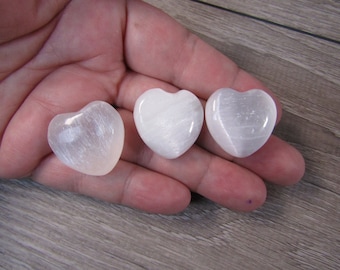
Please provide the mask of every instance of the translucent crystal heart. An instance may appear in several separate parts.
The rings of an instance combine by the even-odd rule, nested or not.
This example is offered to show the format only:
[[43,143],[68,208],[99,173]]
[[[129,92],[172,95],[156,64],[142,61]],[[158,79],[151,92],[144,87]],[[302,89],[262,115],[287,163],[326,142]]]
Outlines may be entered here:
[[144,142],[155,152],[161,156],[169,159],[173,159],[178,157],[188,150],[194,143],[199,135],[203,124],[204,112],[201,104],[198,98],[190,92],[186,90],[182,90],[176,93],[168,93],[159,88],[155,88],[147,91],[137,99],[134,110],[134,118],[137,129]]
[[267,93],[262,90],[256,89],[250,90],[246,92],[239,92],[229,88],[222,88],[213,93],[206,103],[206,122],[209,130],[212,136],[219,145],[229,154],[236,157],[245,157],[251,155],[263,146],[270,136],[275,125],[277,114],[276,106],[273,100]]
[[61,114],[54,117],[50,123],[48,129],[48,141],[52,150],[59,159],[66,165],[76,170],[85,174],[98,176],[107,174],[114,168],[120,157],[123,148],[124,140],[124,127],[123,122],[119,114],[110,104],[100,101],[95,101],[90,103],[78,112]]

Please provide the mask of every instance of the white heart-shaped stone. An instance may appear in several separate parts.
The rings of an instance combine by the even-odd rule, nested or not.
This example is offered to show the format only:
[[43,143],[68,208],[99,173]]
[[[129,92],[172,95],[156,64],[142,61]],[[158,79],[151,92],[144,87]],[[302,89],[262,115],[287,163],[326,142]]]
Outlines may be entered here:
[[48,128],[48,141],[51,148],[60,161],[73,169],[85,174],[98,176],[107,174],[112,170],[118,161],[122,152],[124,141],[124,126],[120,114],[109,104],[102,101],[95,101],[90,103],[78,112],[60,114],[54,117],[51,121]]
[[233,156],[242,158],[251,155],[263,146],[270,136],[274,128],[277,116],[277,112],[275,103],[271,97],[264,91],[259,89],[253,89],[245,92],[241,92],[228,88],[222,88],[213,93],[206,103],[206,122],[209,130],[212,136],[219,145],[228,153]]
[[168,159],[173,159],[178,157],[188,150],[194,143],[199,135],[203,124],[204,112],[201,104],[198,98],[193,94],[186,90],[182,90],[176,93],[168,93],[159,88],[155,88],[147,91],[140,96],[135,103],[134,112],[134,119],[138,132],[145,143],[157,154]]

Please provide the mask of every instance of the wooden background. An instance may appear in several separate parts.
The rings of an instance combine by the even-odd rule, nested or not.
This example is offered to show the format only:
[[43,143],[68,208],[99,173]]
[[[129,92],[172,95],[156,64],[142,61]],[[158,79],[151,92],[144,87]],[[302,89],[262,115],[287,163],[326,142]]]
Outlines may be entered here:
[[243,68],[264,81],[280,98],[284,106],[283,120],[276,130],[276,134],[296,146],[304,155],[307,167],[305,176],[299,184],[286,188],[269,185],[268,200],[262,208],[250,214],[235,213],[198,196],[194,198],[188,209],[174,216],[151,215],[127,208],[64,192],[52,190],[27,180],[0,181],[0,268],[5,269],[339,269],[340,261],[340,94],[340,0],[301,0],[289,1],[267,0],[215,0],[203,1],[147,0],[162,9],[209,43],[230,57]]

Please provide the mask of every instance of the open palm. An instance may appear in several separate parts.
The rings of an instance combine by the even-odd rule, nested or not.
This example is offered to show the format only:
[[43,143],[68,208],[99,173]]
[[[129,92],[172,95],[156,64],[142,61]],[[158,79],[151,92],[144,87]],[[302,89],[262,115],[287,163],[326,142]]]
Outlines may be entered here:
[[[174,160],[167,160],[153,153],[141,140],[136,131],[132,115],[134,104],[139,95],[149,88],[158,87],[173,92],[183,89],[190,90],[204,102],[217,88],[230,87],[243,91],[253,88],[266,89],[260,82],[238,68],[233,62],[189,32],[162,12],[140,1],[88,1],[44,1],[37,7],[30,1],[13,1],[2,9],[4,14],[0,14],[0,112],[0,177],[7,178],[29,177],[43,184],[60,189],[72,191],[112,202],[119,203],[151,212],[164,213],[174,213],[182,210],[190,203],[191,191],[196,192],[224,206],[236,210],[249,211],[261,206],[267,196],[264,180],[283,185],[295,183],[301,178],[304,171],[304,163],[300,154],[291,146],[274,136],[257,152],[248,158],[240,159],[230,157],[218,147],[204,127],[198,142],[184,155]],[[126,131],[125,143],[121,159],[110,174],[99,177],[84,175],[63,165],[50,150],[47,141],[47,128],[50,121],[56,114],[79,110],[93,100],[102,100],[113,104],[122,116]],[[280,116],[280,104],[276,101]]]

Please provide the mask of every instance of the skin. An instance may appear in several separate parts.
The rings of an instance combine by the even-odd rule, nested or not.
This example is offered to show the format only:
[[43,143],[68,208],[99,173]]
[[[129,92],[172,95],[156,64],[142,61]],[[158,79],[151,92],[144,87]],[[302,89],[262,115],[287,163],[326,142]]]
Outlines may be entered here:
[[[195,192],[225,207],[238,211],[251,211],[261,206],[266,198],[265,181],[285,186],[293,184],[300,180],[304,172],[304,161],[300,153],[287,143],[274,136],[258,151],[248,158],[239,159],[229,156],[218,147],[204,126],[198,142],[186,153],[176,160],[165,160],[148,149],[137,134],[132,115],[133,106],[138,96],[148,89],[158,87],[173,92],[183,89],[191,91],[204,102],[218,88],[229,87],[242,91],[254,88],[264,89],[272,96],[277,104],[279,119],[281,115],[281,106],[271,91],[256,79],[237,67],[232,61],[188,31],[161,11],[140,1],[104,1],[76,0],[71,2],[59,0],[53,1],[13,1],[0,1],[0,145],[0,178],[13,178],[30,177],[35,181],[54,188],[70,191],[137,208],[148,212],[170,214],[182,211],[190,203],[191,192]],[[122,116],[126,131],[125,143],[121,159],[110,174],[99,177],[84,175],[64,166],[52,152],[47,142],[47,128],[50,121],[56,114],[77,111],[93,100],[102,100],[113,104]]]

